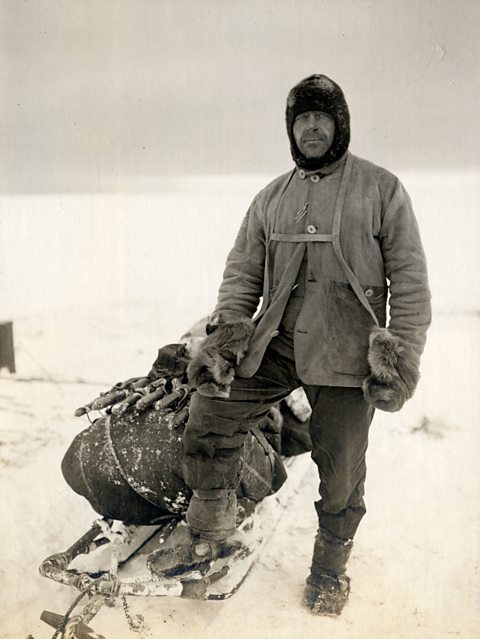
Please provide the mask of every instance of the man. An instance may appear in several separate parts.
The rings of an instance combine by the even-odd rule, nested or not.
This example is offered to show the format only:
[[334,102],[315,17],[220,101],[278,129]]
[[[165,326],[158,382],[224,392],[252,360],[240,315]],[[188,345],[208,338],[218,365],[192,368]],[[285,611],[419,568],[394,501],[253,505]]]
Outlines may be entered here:
[[[395,412],[413,395],[418,379],[419,362],[430,320],[430,299],[423,248],[408,195],[395,175],[349,153],[350,132],[349,112],[341,87],[324,75],[312,75],[295,86],[287,96],[286,123],[295,169],[273,181],[256,196],[244,220],[228,260],[207,337],[189,366],[189,382],[196,388],[183,440],[185,479],[194,492],[186,516],[191,532],[190,547],[178,548],[175,559],[178,571],[194,568],[206,553],[219,553],[235,530],[235,489],[239,478],[241,452],[247,432],[265,415],[271,405],[302,385],[312,408],[310,427],[313,459],[320,471],[320,500],[315,504],[319,522],[303,603],[318,614],[339,614],[348,599],[350,583],[345,571],[354,535],[366,509],[363,500],[368,432],[375,408]],[[171,559],[158,555],[158,568],[172,571]],[[390,323],[385,330],[387,292],[390,296]],[[252,321],[261,297],[262,306]]]

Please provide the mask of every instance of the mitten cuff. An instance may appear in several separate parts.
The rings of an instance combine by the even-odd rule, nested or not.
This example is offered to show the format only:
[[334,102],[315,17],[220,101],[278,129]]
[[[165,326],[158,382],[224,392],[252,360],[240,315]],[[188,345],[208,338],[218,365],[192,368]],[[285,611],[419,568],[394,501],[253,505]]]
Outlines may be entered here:
[[208,335],[199,346],[198,350],[191,360],[187,372],[190,385],[198,390],[201,394],[212,397],[228,397],[230,393],[230,386],[235,374],[235,369],[241,362],[246,352],[255,327],[251,319],[240,318],[230,322],[223,322],[213,325]]
[[206,326],[206,331],[207,335],[213,332],[219,326],[223,324],[234,324],[238,322],[243,323],[251,323],[251,320],[244,315],[238,312],[234,311],[222,310],[224,311],[214,311],[207,321]]

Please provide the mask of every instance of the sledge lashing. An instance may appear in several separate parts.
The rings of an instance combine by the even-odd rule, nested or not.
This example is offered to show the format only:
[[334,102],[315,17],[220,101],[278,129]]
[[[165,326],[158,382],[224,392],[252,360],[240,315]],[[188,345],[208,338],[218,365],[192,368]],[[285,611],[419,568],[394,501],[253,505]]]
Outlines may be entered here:
[[[128,614],[127,596],[153,596],[219,600],[229,598],[242,583],[265,543],[273,533],[283,511],[308,469],[309,456],[299,454],[309,450],[308,419],[308,403],[301,393],[295,393],[272,409],[264,420],[248,434],[245,444],[240,482],[237,490],[238,510],[234,549],[223,556],[213,558],[206,566],[183,577],[164,577],[151,569],[149,558],[158,548],[178,543],[188,530],[183,517],[192,493],[183,479],[181,439],[187,418],[191,393],[186,384],[185,367],[175,370],[179,377],[167,375],[174,367],[170,360],[169,367],[159,370],[166,375],[161,378],[136,378],[120,383],[76,411],[77,416],[98,411],[100,416],[74,438],[62,462],[62,473],[72,489],[87,500],[99,516],[90,529],[66,550],[49,556],[40,565],[40,575],[79,590],[79,594],[65,615],[44,611],[40,618],[55,629],[54,637],[92,638],[99,637],[88,625],[104,604],[112,605],[120,599],[131,628],[135,623]],[[175,352],[185,356],[184,345],[168,345]]]

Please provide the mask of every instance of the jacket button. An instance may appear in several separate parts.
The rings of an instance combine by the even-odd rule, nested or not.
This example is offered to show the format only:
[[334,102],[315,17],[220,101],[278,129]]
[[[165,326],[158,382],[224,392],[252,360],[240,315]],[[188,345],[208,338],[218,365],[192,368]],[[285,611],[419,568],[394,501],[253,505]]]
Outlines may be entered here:
[[315,225],[311,224],[309,224],[306,229],[308,234],[315,234],[317,231],[317,229]]
[[310,177],[311,181],[315,183],[319,182],[320,179],[318,175],[314,175]]
[[306,178],[305,177],[305,171],[302,169],[301,168],[298,172],[299,177],[302,179]]
[[370,288],[369,288],[365,290],[365,296],[367,297],[371,297],[373,294],[373,290]]
[[271,337],[273,338],[279,335],[280,333],[280,331],[279,330],[275,330],[271,332]]

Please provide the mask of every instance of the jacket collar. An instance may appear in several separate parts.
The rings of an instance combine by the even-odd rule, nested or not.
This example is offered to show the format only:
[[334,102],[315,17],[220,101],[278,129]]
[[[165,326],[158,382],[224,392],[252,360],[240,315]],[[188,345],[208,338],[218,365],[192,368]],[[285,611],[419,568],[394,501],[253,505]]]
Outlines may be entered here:
[[346,151],[339,159],[325,167],[312,171],[308,171],[297,166],[295,170],[299,177],[303,179],[310,177],[314,175],[318,175],[321,178],[334,172],[339,168],[343,166],[350,151]]

